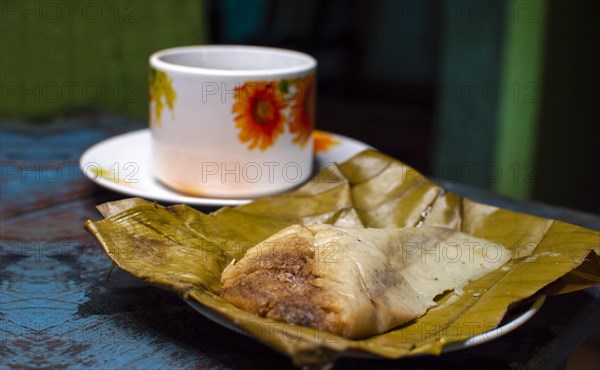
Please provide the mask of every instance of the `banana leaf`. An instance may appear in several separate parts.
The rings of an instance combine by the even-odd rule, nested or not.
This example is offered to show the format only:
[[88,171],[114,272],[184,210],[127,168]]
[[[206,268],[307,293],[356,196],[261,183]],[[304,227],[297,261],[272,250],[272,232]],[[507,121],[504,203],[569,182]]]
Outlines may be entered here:
[[[235,208],[223,208],[207,215],[185,205],[165,207],[135,197],[97,206],[105,219],[86,223],[85,228],[95,236],[114,263],[135,276],[159,287],[172,291],[202,307],[209,315],[227,321],[229,325],[287,355],[298,365],[328,365],[341,355],[365,355],[391,359],[424,354],[439,355],[446,346],[486,332],[498,326],[509,307],[537,294],[561,294],[600,284],[600,233],[570,224],[514,212],[471,201],[441,188],[407,165],[376,151],[364,151],[346,162],[329,167],[296,191],[255,201]],[[285,227],[299,223],[319,223],[371,227],[412,227],[424,224],[451,228],[502,244],[512,250],[513,258],[503,267],[467,284],[462,293],[452,292],[440,298],[437,305],[425,315],[394,330],[365,339],[353,340],[313,329],[271,321],[240,310],[218,296],[221,270],[233,259],[240,259],[247,249]]]

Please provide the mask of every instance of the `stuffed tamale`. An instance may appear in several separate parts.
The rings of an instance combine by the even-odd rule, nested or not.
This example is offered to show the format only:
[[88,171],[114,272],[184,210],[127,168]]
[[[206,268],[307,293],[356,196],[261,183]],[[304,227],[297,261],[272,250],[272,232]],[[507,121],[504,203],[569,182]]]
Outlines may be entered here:
[[392,229],[346,228],[327,225],[300,226],[294,225],[284,229],[248,250],[243,258],[228,265],[222,274],[220,295],[237,307],[270,319],[311,327],[351,338],[361,338],[381,333],[421,316],[435,304],[435,298],[445,292],[452,290],[458,293],[465,284],[499,267],[510,259],[510,252],[501,245],[450,229],[430,227]]

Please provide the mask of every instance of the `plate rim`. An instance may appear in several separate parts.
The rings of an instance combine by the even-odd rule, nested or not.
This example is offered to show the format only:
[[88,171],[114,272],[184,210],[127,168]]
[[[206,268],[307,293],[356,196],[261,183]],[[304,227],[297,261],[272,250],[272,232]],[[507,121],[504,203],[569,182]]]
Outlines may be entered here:
[[[502,325],[483,333],[474,336],[461,341],[449,343],[442,348],[441,354],[444,354],[474,347],[494,340],[504,336],[522,326],[538,312],[546,300],[547,295],[538,295],[535,299],[527,303],[531,305],[528,309],[508,322]],[[188,298],[183,300],[197,312],[220,326],[239,334],[255,339],[229,319],[217,312],[212,310],[198,302]],[[364,359],[383,360],[387,358],[358,349],[351,349],[341,353],[339,358],[349,358]],[[418,353],[420,354],[409,354],[397,359],[388,359],[393,361],[408,358],[414,358],[430,355]]]

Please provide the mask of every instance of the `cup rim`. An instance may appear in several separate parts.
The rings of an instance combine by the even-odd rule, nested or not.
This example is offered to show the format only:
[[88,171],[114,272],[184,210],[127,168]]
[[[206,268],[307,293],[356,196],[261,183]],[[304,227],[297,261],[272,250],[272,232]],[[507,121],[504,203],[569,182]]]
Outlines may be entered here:
[[[269,75],[292,74],[306,72],[315,69],[317,65],[316,59],[309,55],[298,51],[285,49],[261,46],[235,45],[194,45],[192,46],[185,46],[166,49],[155,52],[150,57],[150,64],[153,68],[157,68],[162,70],[205,75],[234,76],[250,76]],[[298,58],[302,62],[294,66],[279,68],[251,69],[229,69],[209,68],[189,66],[172,63],[164,60],[164,56],[189,53],[194,53],[207,50],[214,51],[231,51],[260,52]]]

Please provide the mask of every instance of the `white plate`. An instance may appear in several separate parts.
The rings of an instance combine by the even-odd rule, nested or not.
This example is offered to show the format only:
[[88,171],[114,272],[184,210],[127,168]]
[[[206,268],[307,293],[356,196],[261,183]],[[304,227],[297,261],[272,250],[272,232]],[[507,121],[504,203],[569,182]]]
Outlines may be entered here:
[[[499,338],[511,332],[521,326],[537,313],[545,301],[546,296],[540,296],[534,301],[516,308],[524,310],[512,317],[510,311],[507,313],[508,321],[502,325],[496,328],[486,332],[469,338],[463,341],[449,344],[443,348],[442,352],[446,353],[458,350],[470,348]],[[216,323],[240,334],[248,336],[247,332],[222,315],[192,300],[186,300],[187,303],[198,312]],[[381,357],[362,351],[345,351],[341,357],[373,359],[377,358],[381,360]],[[422,356],[421,354],[416,356]]]
[[[537,313],[547,297],[542,295],[538,297],[535,301],[529,303],[529,307],[525,308],[523,312],[517,315],[504,324],[492,330],[472,337],[464,341],[450,344],[445,347],[444,348],[443,352],[447,352],[467,348],[485,343],[505,335],[521,326]],[[509,310],[508,315],[512,314]]]
[[[237,199],[197,197],[181,194],[164,186],[153,177],[151,149],[151,134],[149,129],[144,129],[109,138],[87,149],[80,159],[80,167],[84,175],[101,186],[120,193],[165,202],[205,206],[233,206],[248,203],[252,199]],[[365,149],[373,149],[368,144],[340,135],[329,133],[338,143],[327,151],[316,153],[316,167],[319,171],[334,162],[339,163],[347,160]]]
[[[80,167],[85,175],[99,185],[120,193],[166,202],[206,206],[233,206],[248,203],[252,199],[229,199],[196,197],[183,195],[165,187],[155,180],[152,174],[151,147],[151,135],[149,129],[143,129],[107,139],[89,148],[82,156],[80,160]],[[443,353],[475,346],[503,336],[521,326],[535,314],[543,304],[545,297],[541,296],[527,307],[524,311],[510,318],[506,323],[499,327],[461,342],[451,344],[445,347]],[[362,151],[373,147],[359,141],[340,135],[329,133],[339,143],[325,152],[319,152],[316,156],[316,168],[320,170],[330,164],[343,162]],[[195,302],[185,301],[203,315],[221,325],[242,334],[247,334],[229,320],[217,313]],[[346,352],[343,357],[351,357],[374,358],[374,356],[364,352]]]

